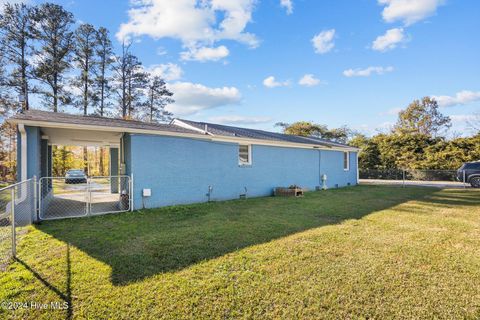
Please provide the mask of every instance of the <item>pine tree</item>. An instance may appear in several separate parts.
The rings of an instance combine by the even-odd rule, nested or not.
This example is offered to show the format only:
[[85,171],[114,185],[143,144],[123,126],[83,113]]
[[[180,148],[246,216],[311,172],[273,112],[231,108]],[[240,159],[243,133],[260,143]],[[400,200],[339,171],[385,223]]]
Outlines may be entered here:
[[127,61],[127,56],[129,53],[129,45],[124,42],[122,44],[122,52],[120,56],[115,56],[115,62],[113,66],[114,72],[114,79],[116,87],[119,100],[120,111],[122,118],[126,118],[128,110],[127,107],[127,68],[128,70]]
[[35,52],[39,60],[34,71],[36,78],[48,87],[39,91],[44,97],[50,107],[57,113],[59,105],[70,103],[70,97],[68,92],[65,88],[66,84],[65,74],[71,67],[71,55],[73,48],[73,40],[74,36],[71,28],[74,21],[72,13],[65,10],[62,6],[50,3],[46,3],[39,6],[35,14],[35,38],[38,39],[40,48]]
[[104,116],[109,106],[108,99],[110,95],[111,91],[110,79],[108,75],[114,61],[112,45],[109,36],[109,32],[106,28],[100,27],[97,33],[97,39],[96,54],[98,58],[98,67],[96,70],[96,76],[94,82],[97,98],[97,105],[98,107],[97,112],[100,116]]
[[138,58],[132,54],[128,54],[126,59],[127,63],[127,88],[126,93],[127,97],[126,102],[127,102],[128,118],[131,118],[135,116],[135,112],[140,110],[143,105],[142,100],[144,96],[144,89],[148,82],[148,74],[144,72],[142,64]]
[[17,106],[12,96],[9,84],[9,78],[7,74],[6,69],[7,65],[4,53],[3,46],[0,50],[0,119],[2,120],[9,116],[10,112],[14,110]]
[[11,67],[11,71],[7,80],[4,84],[10,88],[14,89],[19,95],[22,102],[22,110],[29,110],[29,94],[31,91],[29,81],[31,78],[31,67],[29,60],[32,54],[32,42],[33,36],[32,32],[33,20],[33,9],[25,4],[12,4],[6,3],[3,7],[3,11],[0,15],[0,45],[3,49],[3,53],[6,61]]
[[144,91],[147,81],[147,75],[144,71],[142,64],[137,57],[130,53],[129,46],[124,43],[122,46],[122,55],[115,58],[114,70],[115,72],[114,77],[117,89],[121,111],[121,116],[124,118],[130,118],[134,116],[134,112],[142,107],[142,99],[144,95]]
[[165,81],[159,76],[154,76],[149,78],[148,89],[147,114],[150,122],[156,121],[157,122],[168,122],[172,117],[172,113],[165,110],[165,106],[170,103],[172,103],[175,101],[171,98],[173,95],[173,93],[167,89]]
[[[111,82],[111,78],[109,74],[112,68],[112,65],[115,60],[111,41],[109,36],[109,32],[106,28],[100,27],[97,32],[97,42],[96,53],[98,60],[98,67],[96,70],[96,76],[94,81],[94,85],[97,97],[96,102],[97,109],[95,113],[101,116],[105,116],[106,115],[111,104],[109,99],[112,91]],[[103,177],[105,174],[105,148],[100,146],[99,163],[100,170],[99,173]]]
[[88,107],[92,104],[95,99],[95,95],[92,87],[94,82],[95,72],[98,66],[97,55],[96,57],[98,43],[97,40],[97,32],[91,24],[81,24],[74,33],[74,55],[73,60],[80,73],[73,83],[82,93],[81,98],[76,103],[82,110],[84,115],[88,115]]

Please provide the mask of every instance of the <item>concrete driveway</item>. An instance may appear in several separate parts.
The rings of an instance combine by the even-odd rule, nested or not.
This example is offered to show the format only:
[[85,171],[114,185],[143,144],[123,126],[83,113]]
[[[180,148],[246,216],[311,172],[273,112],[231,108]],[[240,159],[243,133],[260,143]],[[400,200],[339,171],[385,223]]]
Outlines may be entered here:
[[403,185],[410,186],[433,187],[445,189],[446,188],[470,188],[470,184],[465,184],[465,186],[462,182],[446,181],[412,181],[406,180],[405,182],[402,180],[391,180],[369,179],[360,179],[359,182],[360,184],[369,185],[396,185],[401,186]]

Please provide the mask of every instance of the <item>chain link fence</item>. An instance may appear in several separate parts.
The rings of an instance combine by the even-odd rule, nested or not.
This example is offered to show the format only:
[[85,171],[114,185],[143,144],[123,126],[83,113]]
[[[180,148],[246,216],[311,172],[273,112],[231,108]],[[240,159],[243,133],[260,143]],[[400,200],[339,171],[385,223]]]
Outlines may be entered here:
[[3,269],[6,265],[16,253],[16,246],[24,231],[23,227],[29,225],[34,221],[36,212],[36,186],[35,179],[30,179],[0,189],[0,269]]
[[39,215],[41,220],[49,220],[87,216],[129,211],[131,207],[131,182],[129,176],[106,176],[102,177],[94,177],[73,180],[62,177],[42,177],[39,181]]
[[450,187],[465,188],[469,186],[469,182],[465,171],[459,170],[426,170],[408,169],[404,170],[400,169],[388,169],[384,170],[370,169],[365,170],[359,170],[359,178],[361,183],[386,184],[413,185],[435,186],[442,187]]

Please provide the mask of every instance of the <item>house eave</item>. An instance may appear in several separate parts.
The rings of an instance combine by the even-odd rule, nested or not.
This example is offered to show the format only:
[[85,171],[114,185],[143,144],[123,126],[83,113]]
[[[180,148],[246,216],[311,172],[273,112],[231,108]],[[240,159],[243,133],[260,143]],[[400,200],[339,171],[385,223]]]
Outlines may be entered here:
[[201,129],[198,134],[157,130],[153,130],[132,128],[115,126],[110,127],[104,126],[77,124],[58,122],[42,121],[19,119],[8,119],[7,122],[14,124],[21,124],[29,126],[52,128],[72,129],[83,130],[92,130],[112,132],[118,132],[136,134],[144,134],[186,138],[223,142],[236,143],[259,145],[283,147],[307,149],[327,150],[336,151],[345,151],[358,152],[359,148],[349,147],[339,147],[335,146],[327,147],[323,145],[295,143],[279,141],[255,139],[249,138],[211,135],[207,134]]

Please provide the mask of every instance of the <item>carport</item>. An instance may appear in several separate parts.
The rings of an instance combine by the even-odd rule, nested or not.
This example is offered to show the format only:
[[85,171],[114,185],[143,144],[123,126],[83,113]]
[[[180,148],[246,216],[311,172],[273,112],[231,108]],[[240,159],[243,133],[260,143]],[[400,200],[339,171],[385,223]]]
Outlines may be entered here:
[[[34,116],[34,120],[25,119],[21,120],[15,118],[12,122],[18,123],[18,149],[17,156],[18,170],[17,179],[21,181],[35,177],[38,183],[38,215],[33,218],[43,220],[82,216],[125,211],[130,209],[130,200],[131,188],[130,177],[125,175],[125,160],[119,158],[122,153],[123,131],[121,127],[93,126],[100,117],[86,117],[81,119],[60,113],[52,119],[51,113],[39,111],[29,111],[28,116]],[[109,168],[107,176],[88,176],[87,183],[71,184],[67,183],[65,177],[53,177],[53,146],[104,147],[108,149],[108,158]],[[48,114],[50,118],[42,119],[43,114]],[[16,117],[22,118],[22,115]]]

